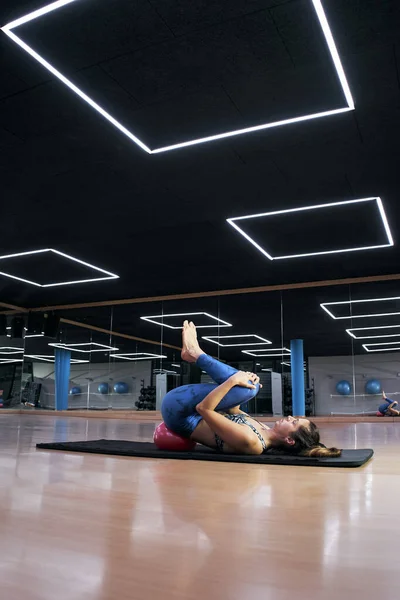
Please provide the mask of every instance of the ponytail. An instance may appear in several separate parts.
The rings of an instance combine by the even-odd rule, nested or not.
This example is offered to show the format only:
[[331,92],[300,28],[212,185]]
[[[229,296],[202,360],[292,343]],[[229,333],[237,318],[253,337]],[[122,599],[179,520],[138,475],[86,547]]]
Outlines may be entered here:
[[320,443],[320,444],[310,447],[300,452],[300,456],[313,457],[320,457],[325,458],[329,457],[333,458],[341,456],[342,451],[339,449],[334,447],[328,448],[324,445]]

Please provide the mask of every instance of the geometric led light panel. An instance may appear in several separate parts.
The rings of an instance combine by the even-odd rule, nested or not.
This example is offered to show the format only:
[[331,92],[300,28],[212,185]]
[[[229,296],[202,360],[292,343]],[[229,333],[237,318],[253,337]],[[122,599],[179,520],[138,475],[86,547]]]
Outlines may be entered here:
[[[21,25],[42,17],[67,5],[71,4],[78,0],[58,0],[9,23],[2,28],[3,32],[33,58],[38,62],[105,119],[144,151],[150,154],[155,154],[225,138],[242,135],[267,129],[335,115],[354,110],[354,103],[348,83],[343,68],[321,0],[310,0],[319,22],[343,95],[343,105],[322,112],[312,113],[276,121],[269,121],[267,114],[265,123],[246,126],[240,129],[228,131],[219,131],[216,124],[215,134],[200,138],[183,140],[178,143],[152,149],[114,117],[51,64],[51,57],[46,58],[40,54],[16,35],[15,30]],[[110,6],[110,10],[117,10],[114,3]],[[61,20],[63,15],[61,9],[60,14]],[[192,69],[195,71],[195,64]]]
[[9,355],[20,354],[24,352],[23,348],[9,347],[0,347],[0,355]]
[[[202,340],[203,339],[210,342],[222,347],[234,347],[255,346],[259,345],[272,344],[272,342],[255,334],[244,334],[242,335],[216,336],[202,336]],[[223,342],[219,341],[223,339]],[[255,340],[253,341],[247,341],[249,340]]]
[[[26,354],[25,357],[30,358],[36,360],[53,363],[55,362],[55,357],[52,355],[30,355]],[[70,361],[71,364],[89,363],[91,361],[87,360],[84,360],[71,358]]]
[[167,358],[167,356],[165,355],[161,355],[149,353],[142,353],[137,353],[114,354],[113,354],[109,357],[125,360],[135,361],[140,360],[150,360],[158,358]]
[[337,320],[361,318],[365,318],[382,317],[400,315],[400,296],[396,297],[388,297],[368,299],[322,303],[320,305],[323,310],[333,319]]
[[[98,352],[106,352],[117,351],[118,348],[102,344],[91,342],[86,343],[71,343],[67,344],[59,343],[50,343],[47,345],[54,347],[75,352],[89,353]],[[85,349],[81,348],[85,346]]]
[[[49,248],[37,250],[0,256],[0,267],[8,271],[1,270],[0,275],[35,286],[44,288],[99,281],[114,279],[118,279],[119,276],[69,255],[54,249]],[[66,264],[71,267],[76,263],[94,272],[95,277],[81,277],[64,281],[50,281],[43,283],[22,277],[18,273],[22,268],[23,272],[30,271],[32,267],[29,264],[29,258],[44,254],[48,257],[54,259],[54,255],[62,257],[72,262]],[[97,275],[102,273],[102,277]],[[22,261],[17,259],[19,259],[23,257]]]
[[23,361],[22,357],[21,359],[0,359],[0,364],[10,364],[18,362],[23,362]]
[[400,337],[400,325],[386,325],[382,326],[366,327],[346,329],[346,331],[352,338],[357,339],[364,339],[385,338]]
[[[141,319],[155,324],[164,327],[177,330],[182,330],[182,323],[178,324],[172,324],[177,322],[177,317],[202,316],[207,318],[200,320],[200,323],[204,322],[207,324],[198,324],[196,319],[196,329],[203,328],[214,328],[231,327],[231,324],[206,312],[194,312],[192,313],[179,313],[139,317],[142,318]],[[170,323],[165,322],[166,320]]]
[[392,351],[396,351],[400,350],[400,341],[395,341],[397,342],[385,342],[379,343],[363,344],[363,348],[368,352],[375,352]]
[[288,348],[284,347],[285,348],[267,348],[259,349],[257,348],[249,350],[242,350],[242,353],[258,358],[265,357],[275,357],[290,356],[291,352]]
[[[382,202],[381,198],[377,197],[306,206],[249,215],[231,218],[226,221],[269,260],[277,260],[361,251],[393,246],[394,244]],[[382,229],[381,238],[372,238],[372,243],[368,243],[363,234],[354,247],[349,246],[337,247],[336,237],[329,240],[329,234],[332,229],[332,221],[334,217],[341,225],[344,219],[350,219],[354,214],[355,208],[364,209],[362,214],[356,213],[356,218],[366,218],[365,207],[372,208],[377,205],[371,216],[377,217]],[[281,254],[284,249],[280,238],[273,240],[277,228],[285,236],[285,223],[287,228],[287,238],[292,241],[291,251]],[[318,247],[323,242],[312,238],[321,232],[326,243],[330,242],[332,246]],[[302,226],[311,228],[305,238],[295,236],[296,231],[300,232]],[[306,251],[300,247],[307,241]],[[314,225],[312,218],[318,218]],[[300,224],[300,217],[304,218]]]

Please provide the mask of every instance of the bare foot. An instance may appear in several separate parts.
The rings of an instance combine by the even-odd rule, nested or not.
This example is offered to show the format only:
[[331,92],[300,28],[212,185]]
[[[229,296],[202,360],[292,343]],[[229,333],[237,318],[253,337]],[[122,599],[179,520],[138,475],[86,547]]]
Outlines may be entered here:
[[195,326],[192,322],[185,320],[183,324],[182,335],[182,347],[181,358],[187,362],[194,363],[203,352],[200,348],[197,338],[197,334]]

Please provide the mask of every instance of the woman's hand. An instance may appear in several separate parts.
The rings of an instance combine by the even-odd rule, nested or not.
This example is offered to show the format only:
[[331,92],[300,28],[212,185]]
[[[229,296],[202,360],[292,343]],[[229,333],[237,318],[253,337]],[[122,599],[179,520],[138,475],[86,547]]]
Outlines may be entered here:
[[252,389],[255,389],[260,380],[258,376],[251,372],[247,372],[239,371],[232,376],[228,379],[235,385]]

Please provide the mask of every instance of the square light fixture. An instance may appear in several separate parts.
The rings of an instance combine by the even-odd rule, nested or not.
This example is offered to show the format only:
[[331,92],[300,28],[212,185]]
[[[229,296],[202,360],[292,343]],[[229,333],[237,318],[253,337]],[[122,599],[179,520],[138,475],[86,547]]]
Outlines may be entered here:
[[[400,299],[400,295],[399,297],[388,297],[368,299],[350,300],[334,302],[321,303],[320,306],[331,318],[337,320],[361,318],[383,317],[399,315],[400,311],[396,310],[396,305]],[[351,308],[354,304],[357,307],[365,303],[367,306],[362,308],[362,314],[357,314],[357,313],[345,315],[335,314],[334,313],[331,308],[326,307],[341,306],[349,305],[349,309],[353,313],[353,309]],[[385,303],[395,303],[387,312],[366,312],[371,304],[376,303],[376,302]]]
[[204,315],[213,321],[216,321],[216,323],[212,322],[208,325],[196,325],[196,329],[205,328],[214,328],[231,327],[231,324],[221,319],[206,312],[194,312],[190,313],[177,313],[160,315],[146,316],[139,317],[143,320],[153,323],[162,327],[166,327],[172,329],[178,330],[182,329],[182,325],[174,326],[165,322],[165,319],[176,317],[188,317]]
[[44,334],[42,333],[40,334],[27,334],[26,333],[25,338],[33,338],[44,337]]
[[46,253],[52,253],[89,268],[104,275],[101,277],[86,278],[72,281],[54,282],[43,284],[14,275],[12,273],[0,271],[0,275],[19,281],[30,284],[34,286],[43,288],[92,282],[114,279],[118,279],[119,276],[83,261],[72,256],[51,248],[43,249],[0,256],[0,261],[4,261],[10,259]]
[[[385,326],[364,327],[358,328],[354,328],[346,329],[346,333],[348,333],[352,338],[357,339],[368,339],[385,338],[400,337],[400,325],[387,325]],[[387,334],[377,333],[383,330],[391,330],[393,333]],[[374,332],[371,334],[365,332]]]
[[23,362],[23,359],[0,359],[0,364],[9,364]]
[[291,352],[288,348],[284,347],[285,348],[264,348],[262,349],[256,348],[249,350],[242,350],[242,353],[258,358],[265,357],[275,357],[290,356]]
[[379,343],[363,344],[363,348],[368,352],[375,352],[392,351],[396,351],[400,350],[400,341],[395,341],[397,342],[385,342]]
[[[378,197],[367,198],[314,205],[255,214],[238,217],[228,218],[227,222],[234,228],[254,246],[266,257],[270,260],[278,260],[341,253],[375,249],[393,246],[394,243],[381,198]],[[271,250],[268,251],[259,244],[247,233],[244,230],[245,222],[241,227],[236,223],[239,221],[248,221],[254,219],[266,219],[278,215],[291,214],[299,212],[331,209],[331,210],[340,206],[351,205],[359,203],[370,203],[376,202],[385,232],[387,238],[387,242],[383,244],[331,250],[283,255],[273,255]]]
[[77,1],[78,0],[58,0],[25,15],[7,24],[1,28],[4,33],[92,108],[140,148],[149,154],[155,154],[192,146],[217,140],[277,127],[335,115],[354,110],[354,102],[338,52],[321,0],[310,0],[314,8],[328,48],[345,101],[343,107],[321,112],[313,113],[277,121],[267,122],[255,126],[251,126],[236,130],[222,132],[209,136],[195,139],[191,139],[167,146],[151,149],[133,133],[124,126],[120,122],[86,94],[42,56],[15,34],[15,30],[20,26]]
[[[34,355],[26,354],[25,357],[37,360],[51,363],[55,363],[55,359],[54,355]],[[73,364],[88,363],[91,361],[87,360],[70,358],[70,363]]]
[[155,374],[167,374],[176,376],[181,375],[175,371],[166,369],[154,369],[153,372]]
[[145,353],[141,352],[143,353],[134,353],[114,354],[110,355],[111,357],[116,358],[123,360],[128,360],[132,361],[141,360],[150,360],[158,358],[167,358],[167,356],[165,355],[160,355],[149,353]]
[[[259,345],[272,344],[272,342],[255,334],[245,334],[241,335],[217,336],[202,336],[202,339],[218,345],[222,347],[233,347],[254,346]],[[246,339],[250,339],[248,338],[252,339],[261,340],[259,341],[250,342],[228,343],[222,343],[218,340]]]
[[[67,350],[74,352],[92,353],[95,352],[106,352],[117,351],[120,349],[118,348],[102,344],[91,342],[85,343],[72,343],[68,344],[60,343],[50,343],[47,345],[57,348]],[[84,347],[90,346],[90,349],[82,349],[83,345]],[[96,348],[92,348],[93,345]]]
[[0,355],[8,355],[19,354],[24,352],[23,348],[9,347],[0,347]]

